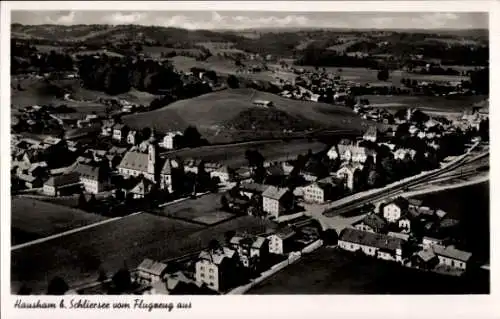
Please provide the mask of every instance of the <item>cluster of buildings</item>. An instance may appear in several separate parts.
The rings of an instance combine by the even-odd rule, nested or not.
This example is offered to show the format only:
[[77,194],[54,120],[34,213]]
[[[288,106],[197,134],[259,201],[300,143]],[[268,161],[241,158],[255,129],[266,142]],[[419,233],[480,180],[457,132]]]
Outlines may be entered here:
[[283,261],[290,253],[297,251],[319,239],[318,231],[311,227],[304,227],[299,230],[293,230],[287,226],[274,233],[266,236],[242,234],[237,234],[231,238],[223,245],[218,245],[201,251],[195,256],[190,258],[181,265],[169,270],[167,264],[146,259],[138,266],[133,275],[134,280],[147,288],[144,294],[214,294],[225,293],[239,285],[246,284],[251,276],[257,275],[279,262]]
[[337,246],[344,250],[354,252],[361,252],[366,255],[381,259],[397,262],[405,266],[454,273],[460,273],[466,270],[472,263],[472,253],[462,250],[449,243],[456,234],[458,221],[447,217],[447,213],[442,210],[423,206],[421,201],[399,197],[389,202],[380,206],[377,212],[370,213],[350,227],[341,232]]

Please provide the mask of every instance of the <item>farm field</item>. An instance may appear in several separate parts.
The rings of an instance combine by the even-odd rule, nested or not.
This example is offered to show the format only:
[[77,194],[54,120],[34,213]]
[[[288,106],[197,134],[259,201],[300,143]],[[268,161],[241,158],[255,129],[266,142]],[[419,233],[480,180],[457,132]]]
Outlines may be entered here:
[[326,148],[326,144],[319,142],[312,142],[304,139],[302,140],[295,140],[287,142],[282,141],[252,142],[244,143],[233,145],[218,145],[201,147],[193,149],[185,149],[169,153],[183,159],[187,159],[191,158],[202,159],[206,161],[221,162],[227,165],[237,167],[247,165],[247,161],[245,158],[245,151],[248,149],[256,149],[263,155],[266,160],[276,160],[296,159],[299,154],[306,154],[310,148],[312,152],[318,152]]
[[23,283],[33,290],[33,293],[45,293],[48,281],[55,276],[61,276],[71,285],[80,284],[97,279],[99,267],[113,274],[125,264],[130,268],[134,268],[145,258],[160,260],[175,258],[208,246],[209,241],[213,239],[223,240],[225,232],[229,230],[241,231],[245,230],[251,233],[261,233],[274,228],[274,224],[268,221],[248,216],[237,218],[213,227],[206,227],[145,213],[128,216],[117,221],[105,224],[60,238],[12,251],[11,258],[11,272],[12,282],[11,291],[16,293]]
[[11,200],[11,228],[16,230],[13,234],[11,241],[14,246],[26,241],[14,235],[19,234],[23,234],[31,239],[41,238],[101,221],[108,219],[103,216],[64,206],[27,198],[18,198]]
[[[159,131],[169,131],[173,129],[182,129],[187,125],[195,125],[202,131],[225,131],[223,126],[230,127],[232,122],[237,121],[241,112],[258,109],[263,113],[269,112],[268,127],[280,132],[284,129],[293,129],[293,127],[278,127],[278,122],[273,120],[271,113],[275,110],[283,112],[296,119],[301,118],[324,127],[343,129],[361,129],[363,121],[349,108],[322,103],[287,99],[270,93],[249,89],[230,89],[206,94],[191,99],[181,100],[154,111],[130,115],[123,118],[123,122],[134,128],[141,128],[145,126],[153,126]],[[252,102],[256,100],[268,100],[273,102],[276,107],[270,108],[256,107]]]
[[453,113],[460,112],[467,108],[471,108],[471,107],[487,98],[486,96],[468,96],[456,98],[450,97],[417,96],[405,96],[371,95],[364,95],[357,98],[365,98],[369,100],[370,104],[375,107],[385,107],[389,109],[395,109],[411,107],[418,108],[424,111],[436,111]]
[[220,200],[223,194],[208,194],[196,199],[190,199],[160,208],[154,210],[153,213],[168,217],[171,217],[180,219],[191,220],[197,223],[202,223],[207,225],[211,225],[235,217],[235,215],[221,210]]
[[295,264],[289,266],[247,292],[252,295],[283,294],[462,294],[466,293],[475,294],[489,294],[489,283],[488,274],[482,272],[471,277],[461,278],[452,277],[429,273],[403,267],[399,265],[372,259],[359,260],[351,254],[331,248],[322,248],[306,256]]

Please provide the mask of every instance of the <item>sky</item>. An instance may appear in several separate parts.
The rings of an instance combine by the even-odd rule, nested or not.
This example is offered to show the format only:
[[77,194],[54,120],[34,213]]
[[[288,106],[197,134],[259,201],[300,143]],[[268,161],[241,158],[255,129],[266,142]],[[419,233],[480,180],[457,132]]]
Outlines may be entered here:
[[81,24],[109,24],[114,25],[127,24],[151,25],[192,29],[241,29],[264,28],[339,28],[362,29],[462,29],[479,28],[488,28],[488,13],[470,12],[331,12],[255,12],[243,11],[239,12],[223,11],[85,11],[12,11],[11,23],[31,24],[60,24],[64,25]]

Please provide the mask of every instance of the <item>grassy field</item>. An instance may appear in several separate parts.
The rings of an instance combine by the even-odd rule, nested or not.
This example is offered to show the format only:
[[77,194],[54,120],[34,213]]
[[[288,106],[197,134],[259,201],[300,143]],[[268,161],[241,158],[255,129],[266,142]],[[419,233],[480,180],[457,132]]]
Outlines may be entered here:
[[375,107],[386,107],[390,109],[394,109],[412,107],[418,108],[424,111],[458,112],[462,112],[465,108],[470,108],[475,104],[487,98],[486,96],[476,96],[454,97],[444,97],[422,96],[405,96],[371,95],[367,95],[358,97],[368,99],[371,105]]
[[[107,219],[108,218],[95,214],[86,212],[76,209],[27,198],[13,198],[11,203],[12,207],[11,212],[11,227],[17,231],[24,234],[31,234],[31,238],[40,238],[52,235]],[[19,244],[23,242],[22,238],[17,238],[13,235],[12,244]]]
[[[300,117],[328,128],[353,129],[360,129],[363,122],[354,112],[346,107],[320,103],[287,99],[276,95],[251,89],[235,89],[215,92],[190,99],[177,101],[160,109],[148,112],[123,117],[125,123],[134,128],[141,128],[145,126],[152,126],[161,131],[166,131],[183,128],[187,125],[195,125],[202,131],[211,131],[216,132],[222,129],[232,121],[236,120],[240,113],[257,107],[251,103],[255,100],[268,100],[273,102],[276,110],[285,112],[291,116]],[[276,127],[278,123],[269,118],[269,130],[283,131],[284,127]],[[294,129],[289,126],[285,129]]]
[[102,225],[50,241],[13,251],[11,255],[11,291],[16,292],[24,282],[35,293],[44,293],[48,281],[55,276],[60,276],[72,285],[97,279],[99,266],[113,274],[125,263],[129,268],[134,268],[145,258],[151,258],[157,260],[164,260],[174,258],[207,246],[211,239],[223,240],[225,232],[229,230],[241,231],[245,230],[251,233],[261,233],[274,228],[274,224],[268,221],[247,216],[231,220],[213,227],[205,227],[144,213],[137,215],[129,216],[114,222]]
[[143,46],[143,51],[144,53],[149,55],[153,58],[160,58],[162,53],[169,54],[167,53],[175,52],[178,54],[187,54],[202,55],[202,52],[198,49],[179,49],[166,47],[158,46]]
[[220,162],[233,167],[239,167],[247,164],[245,157],[245,151],[248,149],[256,149],[263,155],[266,160],[273,160],[273,161],[289,159],[296,159],[299,154],[306,154],[309,149],[314,152],[318,152],[325,149],[326,145],[320,142],[311,142],[305,139],[303,140],[296,140],[288,142],[278,141],[244,143],[235,145],[220,145],[201,147],[193,149],[187,149],[178,151],[172,154],[184,159],[193,158],[203,159],[207,161]]
[[262,283],[251,289],[247,294],[263,295],[272,294],[462,294],[467,293],[474,294],[482,294],[489,293],[489,283],[487,274],[483,273],[472,278],[458,278],[423,272],[403,267],[399,265],[370,259],[358,260],[351,254],[330,248],[322,248],[317,251],[305,256],[301,261],[286,268]]
[[208,225],[213,224],[235,217],[235,215],[227,212],[221,211],[221,207],[220,200],[222,196],[221,194],[208,194],[196,199],[190,199],[160,208],[155,210],[153,213],[169,217],[191,220],[195,222],[202,223]]

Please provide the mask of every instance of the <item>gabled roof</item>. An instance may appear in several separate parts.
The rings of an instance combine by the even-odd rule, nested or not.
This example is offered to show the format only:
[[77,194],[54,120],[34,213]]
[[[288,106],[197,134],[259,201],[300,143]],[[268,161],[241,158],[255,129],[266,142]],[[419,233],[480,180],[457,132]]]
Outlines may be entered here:
[[75,172],[71,172],[71,173],[55,176],[51,177],[44,185],[56,187],[59,187],[78,183],[80,182],[80,178],[79,173]]
[[141,264],[137,267],[137,270],[147,272],[157,276],[161,276],[163,274],[167,267],[167,265],[163,263],[154,261],[150,259],[144,259]]
[[420,258],[424,261],[427,262],[431,260],[436,257],[436,256],[433,250],[431,249],[426,248],[418,252],[417,255]]
[[95,180],[101,180],[103,177],[101,173],[102,172],[100,167],[96,165],[85,163],[79,162],[76,167],[74,171],[80,174],[80,177]]
[[388,203],[388,205],[391,204],[393,204],[397,206],[402,210],[407,211],[409,206],[409,203],[407,199],[402,197],[397,197],[397,198]]
[[120,168],[135,170],[140,171],[147,171],[148,163],[148,154],[134,151],[130,151],[126,153],[125,154],[122,160],[118,166]]
[[263,192],[262,196],[276,200],[281,200],[285,194],[286,194],[290,191],[286,188],[278,188],[274,186],[270,186]]
[[217,265],[220,265],[226,258],[231,259],[233,258],[236,253],[236,251],[231,249],[227,247],[223,247],[222,249],[214,250],[216,251],[211,251],[207,250],[200,252],[199,257],[199,259],[201,259],[209,261]]
[[388,232],[388,234],[387,235],[392,237],[399,238],[403,240],[408,241],[410,236],[411,235],[403,233],[397,232]]
[[367,232],[351,228],[345,228],[340,235],[340,240],[377,248],[381,249],[394,251],[394,250],[402,248],[403,241],[402,239],[389,236],[377,233]]
[[338,144],[337,146],[339,154],[343,154],[348,151],[350,151],[352,156],[368,155],[367,149],[364,147],[362,147],[354,145],[350,145]]
[[376,230],[382,229],[387,226],[387,222],[383,218],[378,215],[374,214],[370,214],[368,215],[361,221],[365,224]]
[[154,185],[155,184],[147,179],[144,178],[135,185],[130,191],[130,192],[134,194],[145,195],[149,193]]
[[249,183],[244,183],[240,184],[239,188],[242,192],[243,191],[258,193],[264,193],[264,192],[268,187],[269,189],[269,185],[256,183],[248,182]]
[[441,256],[449,258],[466,262],[473,256],[470,252],[459,250],[452,246],[443,247],[441,246],[434,246],[433,249],[435,254]]
[[285,240],[292,237],[296,235],[296,233],[292,228],[288,227],[283,227],[285,228],[282,228],[274,234],[276,236],[282,240]]

